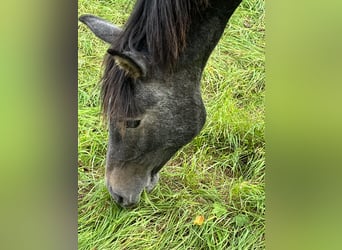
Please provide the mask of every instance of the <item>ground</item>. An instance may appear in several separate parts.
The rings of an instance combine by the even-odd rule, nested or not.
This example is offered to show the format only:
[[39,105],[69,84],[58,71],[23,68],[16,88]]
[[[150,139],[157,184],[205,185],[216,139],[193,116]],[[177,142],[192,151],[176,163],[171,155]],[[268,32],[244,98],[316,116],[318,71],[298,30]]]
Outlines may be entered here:
[[[161,171],[159,185],[149,194],[143,193],[139,206],[131,210],[121,209],[113,202],[104,185],[104,169],[107,139],[107,130],[100,115],[98,83],[101,75],[101,64],[107,45],[95,37],[83,24],[79,24],[79,135],[78,202],[79,206],[78,231],[79,249],[265,249],[265,142],[264,138],[265,94],[265,45],[264,0],[245,0],[233,15],[219,43],[213,52],[206,66],[201,85],[203,97],[207,112],[207,120],[205,126],[199,135],[175,155]],[[134,1],[122,0],[109,1],[79,0],[79,15],[88,13],[103,17],[119,25],[123,25],[131,10]]]

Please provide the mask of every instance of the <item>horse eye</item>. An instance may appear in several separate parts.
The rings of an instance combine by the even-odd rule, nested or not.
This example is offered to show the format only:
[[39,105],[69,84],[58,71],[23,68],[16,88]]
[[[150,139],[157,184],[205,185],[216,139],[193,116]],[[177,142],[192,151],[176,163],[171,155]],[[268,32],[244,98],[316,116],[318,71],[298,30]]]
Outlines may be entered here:
[[137,128],[140,124],[140,120],[127,120],[126,123],[126,128]]

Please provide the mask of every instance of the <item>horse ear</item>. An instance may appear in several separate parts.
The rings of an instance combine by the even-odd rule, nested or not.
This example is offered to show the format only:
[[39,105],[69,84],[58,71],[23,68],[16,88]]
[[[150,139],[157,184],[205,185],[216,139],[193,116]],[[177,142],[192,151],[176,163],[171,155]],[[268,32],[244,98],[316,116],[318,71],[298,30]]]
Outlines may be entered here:
[[126,74],[136,79],[136,78],[145,77],[147,73],[147,64],[146,60],[143,56],[136,54],[132,52],[124,52],[122,53],[112,49],[108,49],[107,52],[114,57],[116,64],[122,69],[126,72]]
[[111,44],[114,40],[122,31],[122,29],[112,24],[105,20],[93,15],[86,14],[79,17],[79,20],[83,23],[88,26],[93,33],[102,40],[106,42]]

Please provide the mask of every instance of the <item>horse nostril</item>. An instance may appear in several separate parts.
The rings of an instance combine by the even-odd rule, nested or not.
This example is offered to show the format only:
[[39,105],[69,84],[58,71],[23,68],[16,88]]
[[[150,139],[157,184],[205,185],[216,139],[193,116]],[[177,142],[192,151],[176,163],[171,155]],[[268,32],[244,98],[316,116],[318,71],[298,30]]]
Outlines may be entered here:
[[117,203],[122,204],[123,202],[123,197],[115,193],[112,193],[112,195],[114,199]]
[[115,195],[117,196],[117,202],[120,204],[124,203],[123,202],[123,197],[119,195]]
[[117,203],[121,205],[122,205],[124,200],[123,197],[117,194],[112,192],[112,196]]
[[119,195],[114,192],[113,191],[111,186],[109,187],[110,193],[111,195],[116,202],[121,205],[123,202],[123,197]]

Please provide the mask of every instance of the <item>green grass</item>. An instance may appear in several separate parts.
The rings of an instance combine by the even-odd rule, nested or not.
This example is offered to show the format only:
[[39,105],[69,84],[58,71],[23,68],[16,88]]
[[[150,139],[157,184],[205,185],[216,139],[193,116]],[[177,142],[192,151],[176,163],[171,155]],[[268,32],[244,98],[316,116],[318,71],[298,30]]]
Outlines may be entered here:
[[[79,203],[79,249],[245,249],[265,249],[265,193],[264,189],[265,165],[264,120],[265,65],[264,54],[265,43],[264,0],[245,0],[231,19],[219,43],[209,60],[202,78],[202,93],[207,111],[207,122],[200,134],[173,157],[161,171],[160,184],[149,194],[143,193],[139,207],[130,210],[122,209],[113,203],[104,185],[104,168],[107,138],[107,128],[101,123],[98,82],[100,78],[102,58],[107,48],[106,44],[96,38],[83,24],[79,23],[79,166],[78,171]],[[129,15],[133,1],[123,0],[107,1],[79,0],[79,15],[89,13],[103,17],[121,26]],[[205,222],[200,226],[192,224],[197,215],[205,216]]]

